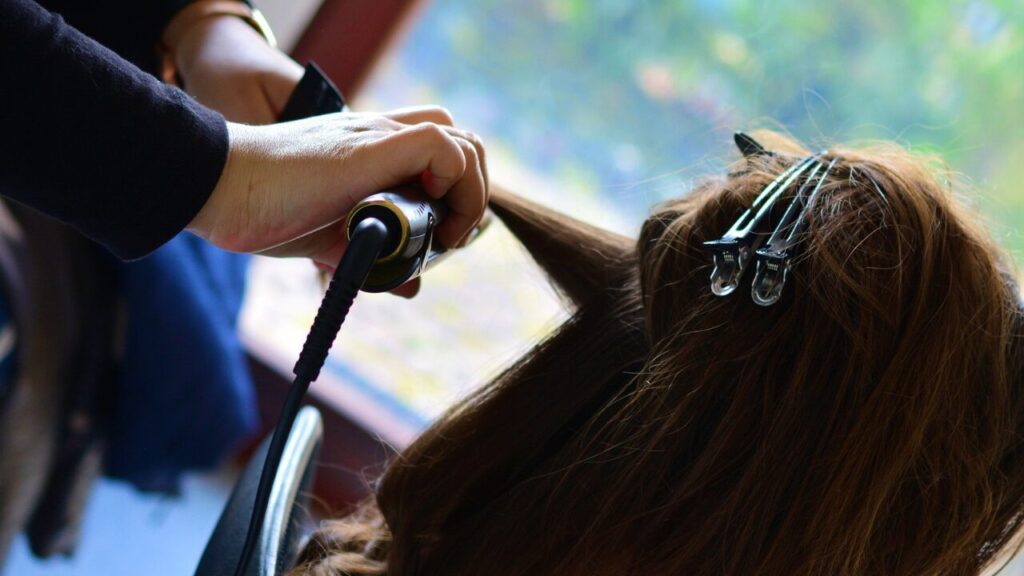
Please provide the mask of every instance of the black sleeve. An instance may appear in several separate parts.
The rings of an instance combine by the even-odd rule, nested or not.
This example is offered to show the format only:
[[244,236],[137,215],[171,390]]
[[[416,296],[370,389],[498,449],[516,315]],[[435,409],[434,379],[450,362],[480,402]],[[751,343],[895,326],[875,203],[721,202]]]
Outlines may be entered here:
[[222,116],[199,105],[182,91],[162,83],[85,36],[31,0],[0,0],[0,194],[67,222],[126,259],[142,257],[182,230],[200,209],[215,186],[226,161],[228,146],[227,126]]
[[36,0],[40,5],[50,11],[61,15],[67,23],[145,71],[156,74],[159,70],[159,57],[156,49],[163,31],[174,15],[193,0]]

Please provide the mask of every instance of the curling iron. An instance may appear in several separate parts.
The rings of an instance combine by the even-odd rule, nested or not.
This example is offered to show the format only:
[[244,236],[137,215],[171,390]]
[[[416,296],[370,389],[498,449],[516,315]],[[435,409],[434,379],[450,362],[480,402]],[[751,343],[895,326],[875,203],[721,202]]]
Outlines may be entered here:
[[[449,251],[433,242],[433,233],[448,213],[443,202],[429,197],[417,187],[411,185],[369,196],[352,209],[345,224],[349,243],[334,273],[293,371],[295,376],[271,439],[257,489],[252,514],[240,556],[234,572],[235,576],[250,576],[249,567],[264,525],[271,493],[287,440],[309,385],[316,380],[337,334],[359,290],[378,293],[391,290],[415,278],[440,261]],[[337,90],[314,65],[310,64],[282,114],[282,121],[344,110],[344,102]]]
[[420,275],[439,262],[449,253],[447,249],[433,242],[433,231],[447,214],[447,207],[442,201],[431,198],[415,186],[406,186],[394,190],[375,194],[361,201],[350,213],[347,219],[346,228],[350,242],[359,225],[368,219],[375,219],[383,223],[388,229],[388,239],[371,270],[362,288],[365,292],[382,292],[391,290]]

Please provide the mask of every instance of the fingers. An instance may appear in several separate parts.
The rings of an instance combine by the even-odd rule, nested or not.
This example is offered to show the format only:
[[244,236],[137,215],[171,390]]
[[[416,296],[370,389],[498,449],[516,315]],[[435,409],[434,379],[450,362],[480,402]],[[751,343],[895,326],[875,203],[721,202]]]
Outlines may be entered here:
[[[433,123],[442,127],[452,136],[468,140],[476,149],[484,175],[484,181],[488,182],[484,157],[485,149],[480,139],[475,134],[454,127],[453,117],[447,109],[437,106],[418,106],[397,109],[378,116],[392,121],[392,126],[387,126],[393,129],[400,129],[406,127],[404,125],[413,125],[423,123]],[[384,120],[379,120],[374,126],[378,129],[385,129]]]
[[438,240],[446,247],[451,248],[458,247],[482,218],[486,208],[488,196],[487,192],[486,173],[477,147],[466,138],[456,138],[459,144],[467,164],[464,174],[444,196],[448,209],[448,215],[438,227],[436,234]]
[[[340,222],[273,248],[259,252],[260,255],[276,257],[309,257],[319,269],[330,277],[334,273],[348,244],[344,224]],[[412,298],[417,295],[420,289],[420,279],[417,277],[389,292],[404,298]]]
[[399,123],[408,125],[428,122],[440,125],[451,135],[469,141],[475,148],[485,183],[489,182],[485,157],[485,149],[480,139],[473,133],[455,128],[453,117],[447,109],[437,106],[418,106],[399,109],[383,114],[384,117]]
[[[441,127],[449,136],[453,137],[460,148],[465,159],[465,168],[462,175],[444,195],[450,210],[449,216],[438,229],[438,239],[447,247],[458,246],[483,216],[488,199],[488,177],[484,145],[475,134],[454,128],[452,115],[444,108],[436,106],[425,106],[399,109],[383,115],[398,123],[409,124],[432,123]],[[438,185],[435,173],[431,171],[423,180],[424,188],[433,196],[438,197]]]
[[400,123],[409,125],[428,122],[436,124],[450,127],[454,125],[454,121],[452,115],[444,108],[437,106],[416,106],[397,109],[384,114],[383,116]]
[[347,236],[344,226],[344,221],[340,221],[333,224],[292,240],[257,253],[261,255],[276,257],[306,257],[311,259],[319,265],[327,266],[332,269],[336,267],[347,246]]
[[382,115],[387,118],[396,122],[409,125],[428,122],[440,125],[453,137],[460,138],[469,142],[475,150],[477,161],[485,186],[485,200],[489,195],[487,185],[489,181],[484,147],[481,140],[473,133],[455,128],[453,118],[450,112],[443,107],[431,105],[401,108]]
[[[430,123],[446,128],[453,128],[453,118],[446,109],[436,106],[417,106],[397,109],[386,113],[347,113],[348,127],[356,131],[399,131],[411,125]],[[462,131],[452,131],[453,136]]]
[[[344,113],[321,118],[316,126],[282,125],[281,130],[298,130],[308,142],[320,139],[339,139],[346,146],[328,146],[327,151],[343,150],[344,154],[325,154],[317,147],[310,165],[322,159],[330,160],[339,171],[325,177],[325,171],[311,171],[330,181],[344,183],[340,190],[336,184],[315,193],[308,205],[323,205],[321,210],[304,213],[303,224],[294,226],[298,230],[323,227],[262,252],[272,256],[303,256],[331,269],[336,267],[347,246],[344,224],[345,212],[356,202],[370,194],[421,179],[425,193],[434,198],[443,198],[448,207],[448,215],[436,231],[435,241],[446,247],[456,247],[466,238],[484,215],[488,199],[487,169],[483,145],[474,134],[455,128],[450,114],[440,107],[419,107],[396,110],[385,114],[362,114]],[[391,291],[401,296],[412,297],[419,291],[419,281],[414,281]],[[288,221],[294,224],[296,218],[292,215]],[[338,126],[324,123],[328,119]]]
[[484,209],[481,209],[480,215],[474,225],[478,224],[484,216],[484,214],[490,195],[490,183],[486,159],[486,152],[482,140],[475,134],[471,132],[462,132],[461,137],[472,145],[476,153],[477,163],[483,181],[484,193]]
[[421,284],[420,278],[417,277],[390,291],[390,293],[406,298],[412,298],[416,296],[420,290]]
[[431,123],[423,123],[406,127],[382,139],[380,148],[386,148],[391,152],[392,172],[396,179],[403,180],[428,170],[431,177],[424,182],[425,192],[432,197],[441,198],[463,178],[467,169],[467,160],[464,150],[457,137],[450,134],[441,126]]
[[432,123],[421,123],[386,135],[370,145],[375,156],[370,162],[386,168],[387,179],[370,184],[370,189],[379,190],[407,182],[411,176],[427,173],[422,179],[423,189],[433,198],[444,198],[449,208],[449,216],[438,229],[437,238],[444,246],[453,247],[465,236],[482,216],[487,200],[486,183],[477,146],[463,133],[451,134],[451,130]]

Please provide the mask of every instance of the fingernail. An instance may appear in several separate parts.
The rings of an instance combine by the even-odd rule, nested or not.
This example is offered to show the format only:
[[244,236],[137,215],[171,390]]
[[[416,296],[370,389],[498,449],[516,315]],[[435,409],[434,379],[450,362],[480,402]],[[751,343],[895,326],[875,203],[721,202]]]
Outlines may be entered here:
[[432,174],[429,170],[424,170],[421,176],[421,186],[426,190],[430,190],[434,183],[434,178]]

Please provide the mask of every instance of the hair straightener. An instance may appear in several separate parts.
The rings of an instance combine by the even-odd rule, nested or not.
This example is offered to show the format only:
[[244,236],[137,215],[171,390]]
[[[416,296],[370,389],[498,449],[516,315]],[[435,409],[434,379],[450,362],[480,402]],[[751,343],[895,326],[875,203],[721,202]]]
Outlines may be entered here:
[[[414,185],[374,194],[360,202],[350,213],[346,223],[349,244],[334,273],[293,371],[294,378],[272,436],[260,478],[244,544],[234,572],[235,576],[246,576],[264,523],[273,485],[288,437],[309,386],[317,378],[335,338],[359,290],[374,292],[388,291],[418,276],[440,260],[447,250],[433,243],[433,232],[446,215],[444,203],[430,198]],[[345,102],[336,88],[312,62],[285,106],[280,122],[345,110]]]

